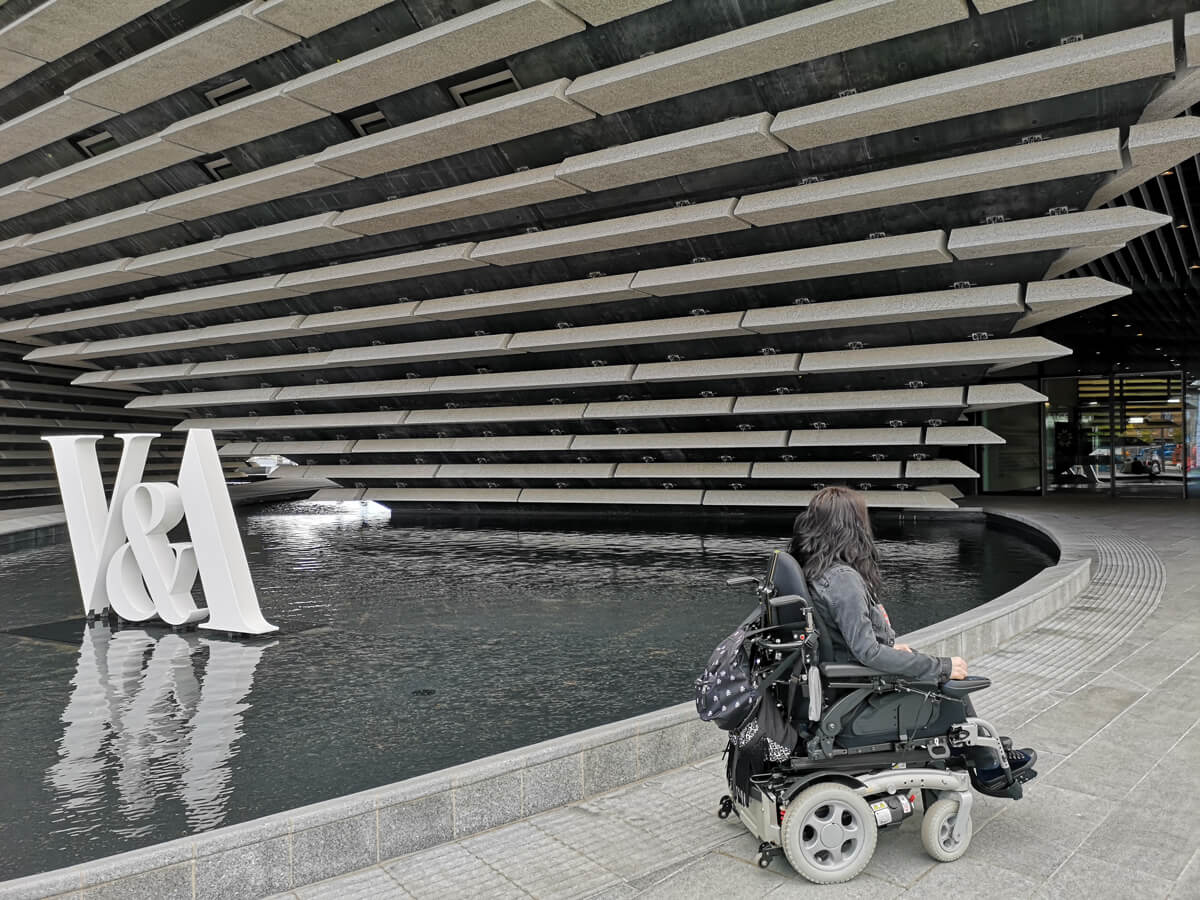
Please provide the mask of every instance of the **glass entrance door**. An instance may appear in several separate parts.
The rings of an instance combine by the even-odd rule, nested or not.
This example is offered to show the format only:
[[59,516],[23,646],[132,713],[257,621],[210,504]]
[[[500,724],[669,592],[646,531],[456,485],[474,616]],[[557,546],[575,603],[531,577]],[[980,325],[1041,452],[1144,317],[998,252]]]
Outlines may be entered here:
[[1108,378],[1070,378],[1046,379],[1043,390],[1047,397],[1044,409],[1045,482],[1048,492],[1097,492],[1110,490],[1110,467],[1102,449],[1110,444],[1111,426],[1111,392]]
[[1047,491],[1098,492],[1132,496],[1183,497],[1189,447],[1184,430],[1187,401],[1181,372],[1104,377],[1046,379],[1042,391],[1048,396],[1044,409],[1045,482]]
[[1183,425],[1184,421],[1183,382],[1179,372],[1160,375],[1138,375],[1120,376],[1114,379],[1115,422],[1118,426],[1111,451],[1115,482],[1118,493],[1137,496],[1180,497],[1183,493],[1185,445]]
[[1200,380],[1194,371],[1186,378],[1188,383],[1184,396],[1184,419],[1185,443],[1183,464],[1185,496],[1194,500],[1200,500]]

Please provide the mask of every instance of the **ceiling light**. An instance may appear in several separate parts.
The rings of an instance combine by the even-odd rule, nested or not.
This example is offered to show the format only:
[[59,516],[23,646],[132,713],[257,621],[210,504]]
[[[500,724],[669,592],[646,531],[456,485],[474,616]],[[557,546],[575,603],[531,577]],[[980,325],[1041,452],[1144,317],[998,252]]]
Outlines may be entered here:
[[1138,337],[1144,336],[1144,333],[1140,332],[1138,332],[1136,336],[1140,336]]
[[1162,175],[1167,176],[1174,174],[1172,169],[1168,169],[1162,173]]
[[1200,269],[1200,264],[1192,264],[1189,268],[1193,270]]
[[1119,317],[1119,314],[1117,313],[1113,313],[1112,312],[1111,317]]

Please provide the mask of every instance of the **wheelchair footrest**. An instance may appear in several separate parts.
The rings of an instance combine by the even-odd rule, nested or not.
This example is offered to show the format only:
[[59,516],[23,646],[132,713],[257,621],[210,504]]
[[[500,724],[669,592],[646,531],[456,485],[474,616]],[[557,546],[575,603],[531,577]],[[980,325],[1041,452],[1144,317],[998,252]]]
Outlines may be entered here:
[[1026,766],[1014,773],[1010,781],[997,783],[993,782],[985,784],[977,779],[972,775],[972,785],[978,792],[992,797],[1003,798],[1020,799],[1023,795],[1022,785],[1036,777],[1038,773],[1030,766]]

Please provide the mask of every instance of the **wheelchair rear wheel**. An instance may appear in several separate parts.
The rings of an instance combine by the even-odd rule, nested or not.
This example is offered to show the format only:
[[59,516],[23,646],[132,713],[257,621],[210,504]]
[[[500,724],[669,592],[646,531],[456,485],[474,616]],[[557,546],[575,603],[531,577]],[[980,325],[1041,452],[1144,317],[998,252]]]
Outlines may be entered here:
[[867,802],[852,789],[842,784],[825,782],[814,785],[800,792],[789,804],[783,820],[781,840],[786,857],[796,871],[812,882],[826,884],[851,880],[866,867],[875,852],[878,834],[874,816]]
[[929,855],[940,862],[950,862],[958,859],[966,852],[973,834],[973,824],[968,817],[962,837],[956,840],[954,834],[959,808],[959,800],[945,797],[933,803],[924,813],[921,830],[922,844]]

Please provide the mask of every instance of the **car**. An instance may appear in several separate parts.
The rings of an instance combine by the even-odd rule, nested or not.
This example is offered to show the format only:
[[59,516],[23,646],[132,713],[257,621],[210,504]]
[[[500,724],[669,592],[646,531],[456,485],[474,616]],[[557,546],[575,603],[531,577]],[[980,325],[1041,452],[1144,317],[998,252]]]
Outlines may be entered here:
[[[1163,471],[1163,462],[1157,446],[1134,437],[1121,437],[1115,448],[1118,472],[1124,474],[1148,474],[1154,477]],[[1094,465],[1107,467],[1109,465],[1110,447],[1100,447],[1088,454]]]

